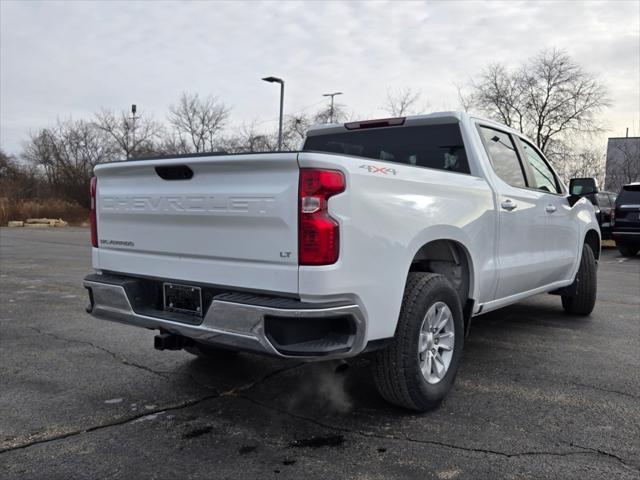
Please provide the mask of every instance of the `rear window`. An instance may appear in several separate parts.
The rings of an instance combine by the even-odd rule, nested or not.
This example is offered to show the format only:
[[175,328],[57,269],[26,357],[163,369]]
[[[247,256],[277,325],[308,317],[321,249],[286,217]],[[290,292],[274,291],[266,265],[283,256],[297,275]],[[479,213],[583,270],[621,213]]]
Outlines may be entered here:
[[616,205],[627,204],[640,204],[640,184],[625,185],[616,200]]
[[391,127],[312,136],[308,137],[303,147],[303,151],[312,151],[350,155],[435,169],[451,171],[461,173],[469,173],[469,167],[460,129],[458,124],[445,124],[408,127]]

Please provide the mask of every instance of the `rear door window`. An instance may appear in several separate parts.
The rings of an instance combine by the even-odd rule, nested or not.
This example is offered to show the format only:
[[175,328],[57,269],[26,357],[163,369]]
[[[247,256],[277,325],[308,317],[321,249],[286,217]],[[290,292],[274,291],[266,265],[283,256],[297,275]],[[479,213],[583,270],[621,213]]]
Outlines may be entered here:
[[307,138],[303,147],[303,151],[311,151],[342,154],[364,157],[379,160],[461,173],[470,173],[466,152],[458,124],[434,125],[376,128],[316,135],[312,135]]
[[492,128],[481,126],[480,131],[483,137],[489,158],[496,174],[503,180],[510,185],[517,187],[526,187],[525,175],[517,153],[515,145],[510,135]]

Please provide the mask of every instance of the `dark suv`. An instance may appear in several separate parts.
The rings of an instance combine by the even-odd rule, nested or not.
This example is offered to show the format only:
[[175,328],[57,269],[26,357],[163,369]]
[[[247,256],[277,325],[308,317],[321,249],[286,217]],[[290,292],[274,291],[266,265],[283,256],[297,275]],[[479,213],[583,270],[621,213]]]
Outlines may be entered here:
[[595,213],[600,227],[602,239],[611,239],[612,227],[612,218],[617,194],[612,192],[601,191],[599,192],[586,195],[586,199],[587,197],[595,207]]
[[621,254],[628,257],[635,256],[640,249],[640,183],[633,183],[624,186],[616,200],[612,221],[612,235]]

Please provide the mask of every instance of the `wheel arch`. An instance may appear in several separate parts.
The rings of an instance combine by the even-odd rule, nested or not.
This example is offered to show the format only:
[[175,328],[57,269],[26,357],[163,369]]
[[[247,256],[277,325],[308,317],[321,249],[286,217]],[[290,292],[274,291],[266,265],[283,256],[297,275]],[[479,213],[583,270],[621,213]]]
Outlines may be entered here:
[[407,279],[410,272],[427,272],[440,274],[447,278],[457,292],[463,309],[466,330],[473,311],[475,282],[474,265],[471,253],[465,244],[458,239],[446,237],[429,240],[420,246],[414,254],[407,272]]
[[599,260],[601,251],[601,241],[599,233],[594,229],[589,229],[585,234],[584,238],[583,245],[585,244],[589,245],[593,252],[597,262]]

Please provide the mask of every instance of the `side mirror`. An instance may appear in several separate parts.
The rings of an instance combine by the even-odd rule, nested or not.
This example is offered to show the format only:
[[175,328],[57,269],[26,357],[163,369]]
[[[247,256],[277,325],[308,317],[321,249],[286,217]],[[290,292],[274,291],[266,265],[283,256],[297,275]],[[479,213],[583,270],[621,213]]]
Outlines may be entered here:
[[584,196],[590,194],[598,193],[599,189],[595,178],[574,178],[570,180],[569,189],[570,195],[579,197]]
[[574,178],[570,180],[569,187],[569,204],[572,206],[581,198],[585,196],[595,194],[599,191],[596,179],[594,178]]

